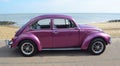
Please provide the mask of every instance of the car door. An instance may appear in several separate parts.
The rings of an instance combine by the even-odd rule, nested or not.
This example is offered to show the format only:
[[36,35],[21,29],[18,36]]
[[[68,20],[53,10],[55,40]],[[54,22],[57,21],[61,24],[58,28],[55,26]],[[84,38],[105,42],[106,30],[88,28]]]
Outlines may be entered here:
[[52,39],[53,37],[52,36],[51,23],[51,19],[43,19],[41,20],[40,20],[36,22],[33,24],[32,25],[32,33],[39,38],[39,40],[41,44],[42,48],[52,48],[53,46]]
[[76,29],[76,27],[74,23],[71,23],[73,22],[67,19],[55,19],[53,20],[54,22],[53,36],[53,44],[54,48],[59,48],[72,47],[76,47],[80,46],[79,41],[79,31],[80,30]]

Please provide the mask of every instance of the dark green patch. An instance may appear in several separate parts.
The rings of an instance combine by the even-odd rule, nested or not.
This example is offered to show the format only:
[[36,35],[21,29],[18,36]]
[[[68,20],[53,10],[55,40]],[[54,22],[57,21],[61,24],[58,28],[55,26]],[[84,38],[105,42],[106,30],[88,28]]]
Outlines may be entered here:
[[0,25],[11,25],[15,24],[15,22],[9,21],[0,21]]

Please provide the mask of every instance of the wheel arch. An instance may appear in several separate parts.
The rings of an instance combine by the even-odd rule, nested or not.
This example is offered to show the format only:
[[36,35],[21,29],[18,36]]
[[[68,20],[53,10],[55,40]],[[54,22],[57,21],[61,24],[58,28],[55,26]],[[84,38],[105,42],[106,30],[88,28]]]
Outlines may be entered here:
[[35,40],[35,39],[34,39],[27,38],[23,39],[19,41],[17,46],[19,47],[22,41],[26,40],[30,40],[30,41],[34,42],[38,50],[39,51],[40,51],[42,47],[41,48],[40,42]]
[[37,43],[32,40],[33,39],[25,38],[27,39],[23,39],[19,41],[17,46],[19,47],[20,45],[23,41],[28,41],[26,40],[31,41],[34,43],[35,43],[36,46],[38,50],[38,48],[36,44]]
[[93,40],[98,38],[103,40],[104,41],[105,41],[106,46],[107,44],[107,43],[106,39],[100,36],[98,36],[93,38],[89,41],[91,42]]

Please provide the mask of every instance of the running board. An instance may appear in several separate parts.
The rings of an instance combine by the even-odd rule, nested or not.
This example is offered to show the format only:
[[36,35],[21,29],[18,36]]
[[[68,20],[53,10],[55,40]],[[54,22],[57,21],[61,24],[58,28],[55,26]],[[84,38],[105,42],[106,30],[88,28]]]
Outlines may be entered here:
[[81,48],[47,48],[45,49],[41,49],[44,50],[81,50]]

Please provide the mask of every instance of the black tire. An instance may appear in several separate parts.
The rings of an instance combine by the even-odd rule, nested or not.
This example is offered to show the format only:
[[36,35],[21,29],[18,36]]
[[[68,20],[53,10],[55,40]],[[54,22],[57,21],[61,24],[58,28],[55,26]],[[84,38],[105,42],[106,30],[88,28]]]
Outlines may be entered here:
[[90,43],[88,50],[90,54],[95,55],[99,55],[103,53],[105,51],[106,47],[106,43],[103,39],[99,38],[95,38],[97,39],[92,40]]
[[35,55],[37,52],[38,51],[37,48],[36,44],[32,41],[30,40],[24,40],[20,43],[19,48],[19,49],[22,55],[25,56],[29,57]]

